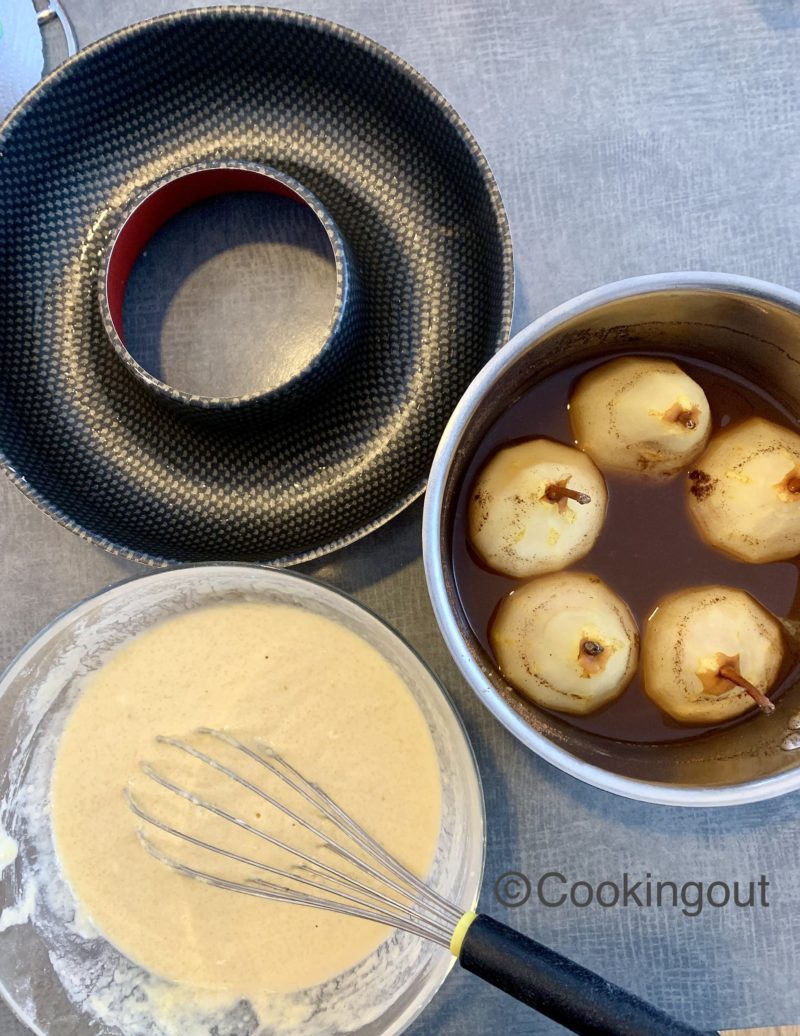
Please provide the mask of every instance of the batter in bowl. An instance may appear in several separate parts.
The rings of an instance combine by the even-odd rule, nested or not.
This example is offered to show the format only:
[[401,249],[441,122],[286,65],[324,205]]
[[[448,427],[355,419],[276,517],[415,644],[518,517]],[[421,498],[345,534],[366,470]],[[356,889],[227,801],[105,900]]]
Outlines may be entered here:
[[[298,608],[266,603],[235,603],[201,609],[168,620],[131,641],[94,674],[76,703],[60,743],[52,779],[52,825],[61,868],[80,906],[100,933],[129,958],[156,975],[178,983],[244,997],[313,986],[355,965],[388,936],[387,928],[354,918],[234,894],[182,877],[151,856],[139,840],[136,821],[123,795],[127,787],[157,815],[243,854],[285,867],[290,861],[255,838],[158,789],[139,770],[142,760],[284,839],[315,852],[314,840],[260,801],[173,748],[154,743],[157,734],[193,738],[197,727],[210,726],[244,738],[262,737],[298,769],[321,786],[409,868],[424,877],[430,866],[440,830],[441,794],[437,757],[424,717],[400,677],[372,646],[336,622]],[[158,847],[188,863],[238,879],[227,864],[156,833]],[[251,769],[245,774],[273,791],[264,775]]]

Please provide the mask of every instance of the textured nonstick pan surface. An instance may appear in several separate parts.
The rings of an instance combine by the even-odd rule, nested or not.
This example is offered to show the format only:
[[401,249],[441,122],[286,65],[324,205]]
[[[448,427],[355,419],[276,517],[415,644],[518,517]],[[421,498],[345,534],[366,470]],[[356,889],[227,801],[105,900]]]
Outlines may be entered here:
[[[322,554],[375,528],[420,494],[440,433],[459,397],[485,360],[505,341],[510,323],[513,281],[509,233],[497,188],[475,141],[447,103],[408,65],[359,34],[311,17],[281,11],[227,8],[181,13],[129,28],[83,51],[50,76],[11,114],[0,136],[0,452],[18,485],[62,523],[119,554],[154,563],[224,559],[289,563]],[[354,253],[363,287],[362,333],[344,368],[307,403],[274,420],[241,428],[211,428],[163,404],[133,379],[114,353],[101,324],[94,281],[108,233],[132,196],[174,168],[211,159],[262,162],[295,177],[324,203]]]

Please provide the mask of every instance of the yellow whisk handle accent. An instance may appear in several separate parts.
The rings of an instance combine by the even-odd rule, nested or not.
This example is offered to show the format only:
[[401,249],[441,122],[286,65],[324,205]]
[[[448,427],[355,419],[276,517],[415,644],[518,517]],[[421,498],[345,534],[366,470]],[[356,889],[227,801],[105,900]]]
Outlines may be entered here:
[[450,949],[452,954],[457,958],[459,958],[463,942],[469,928],[478,915],[475,911],[466,911],[459,920],[453,932],[450,943]]

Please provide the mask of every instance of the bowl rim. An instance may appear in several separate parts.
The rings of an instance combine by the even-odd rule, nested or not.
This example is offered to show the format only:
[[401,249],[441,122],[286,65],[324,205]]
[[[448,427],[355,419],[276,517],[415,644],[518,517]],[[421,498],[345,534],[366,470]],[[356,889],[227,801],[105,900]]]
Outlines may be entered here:
[[[474,779],[472,791],[480,835],[480,842],[474,886],[470,888],[470,905],[465,909],[476,909],[484,878],[486,862],[486,810],[481,773],[472,743],[459,710],[443,683],[419,651],[390,623],[372,608],[338,587],[302,573],[249,562],[217,562],[213,561],[172,566],[164,569],[135,574],[106,585],[76,602],[56,615],[29,639],[0,674],[0,698],[5,696],[14,680],[24,668],[29,656],[41,642],[79,617],[81,612],[105,597],[111,600],[124,594],[129,585],[138,581],[175,578],[184,570],[233,569],[257,570],[276,582],[305,582],[328,596],[342,599],[346,607],[360,611],[390,634],[412,657],[427,676],[431,689],[439,693],[460,732]],[[457,958],[449,953],[440,955],[440,966],[430,975],[421,989],[400,1014],[382,1031],[384,1036],[399,1036],[430,1004],[455,965]],[[45,1036],[45,1031],[23,1014],[4,982],[0,981],[0,996],[17,1018],[39,1036]]]
[[800,766],[784,773],[735,784],[715,786],[669,785],[616,774],[583,760],[533,728],[497,693],[463,640],[448,600],[444,577],[445,566],[440,543],[440,527],[445,485],[464,433],[490,389],[540,339],[569,320],[607,303],[652,293],[666,293],[673,290],[737,294],[775,304],[800,316],[800,293],[766,281],[740,275],[701,271],[649,274],[615,281],[588,291],[554,307],[519,331],[480,371],[461,398],[442,435],[429,475],[422,522],[423,561],[428,590],[437,624],[455,663],[478,698],[500,723],[524,745],[552,765],[583,782],[619,796],[653,804],[692,807],[715,807],[745,804],[776,797],[800,787]]

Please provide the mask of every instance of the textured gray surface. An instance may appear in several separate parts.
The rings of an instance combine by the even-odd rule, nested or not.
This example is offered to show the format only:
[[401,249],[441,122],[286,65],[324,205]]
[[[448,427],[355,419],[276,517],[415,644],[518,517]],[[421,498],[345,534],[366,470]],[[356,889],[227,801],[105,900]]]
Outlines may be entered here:
[[[800,7],[775,0],[670,0],[527,2],[520,0],[378,3],[367,0],[306,0],[303,9],[349,24],[402,54],[444,91],[476,135],[497,175],[510,216],[519,278],[515,327],[579,291],[622,276],[667,269],[704,268],[755,275],[798,288],[796,258],[800,224],[797,166],[800,149]],[[485,783],[489,842],[484,907],[693,1022],[708,1027],[800,1022],[797,991],[800,878],[798,799],[794,797],[730,811],[678,811],[623,801],[581,785],[531,756],[491,719],[458,678],[436,631],[427,600],[419,551],[419,503],[376,535],[304,570],[349,590],[381,612],[419,648],[451,690],[473,739]],[[100,586],[145,569],[116,560],[59,528],[4,481],[0,481],[0,660],[5,663],[50,617]],[[746,879],[766,874],[771,883],[769,909],[709,910],[691,919],[674,910],[524,907],[513,911],[493,904],[490,888],[498,874],[511,868],[538,875],[550,869],[594,881],[628,872],[678,880]],[[454,974],[411,1032],[415,1034],[553,1033],[561,1031],[463,974]],[[181,6],[157,0],[67,0],[82,45],[134,20]],[[24,1032],[0,1006],[0,1034],[14,1036]]]

